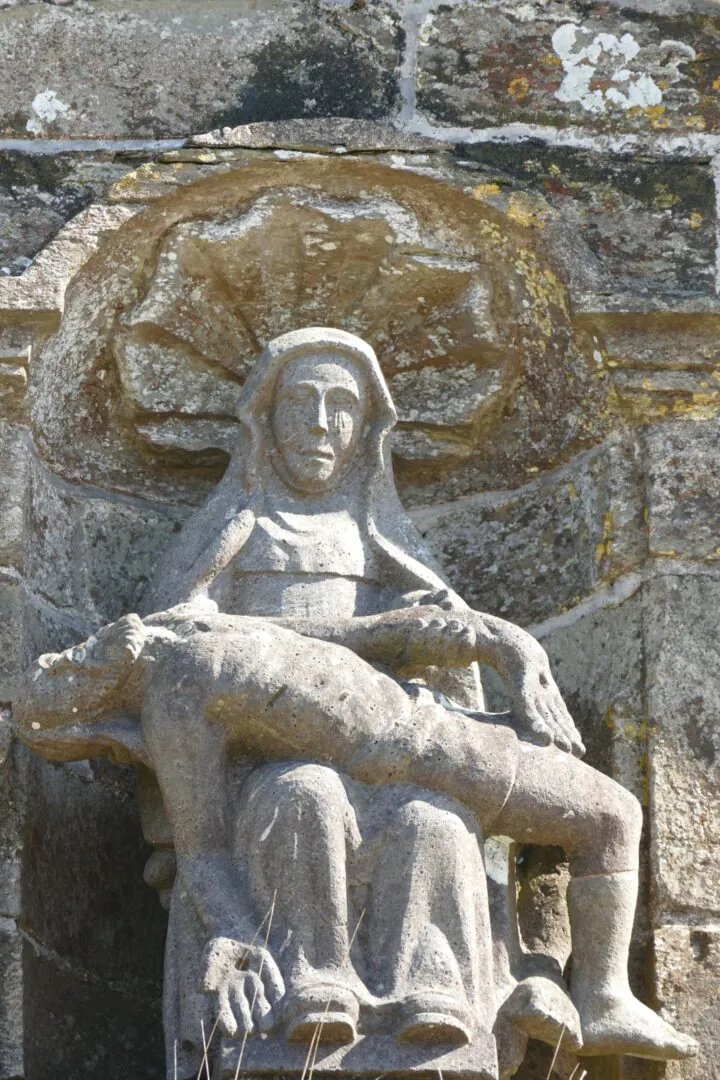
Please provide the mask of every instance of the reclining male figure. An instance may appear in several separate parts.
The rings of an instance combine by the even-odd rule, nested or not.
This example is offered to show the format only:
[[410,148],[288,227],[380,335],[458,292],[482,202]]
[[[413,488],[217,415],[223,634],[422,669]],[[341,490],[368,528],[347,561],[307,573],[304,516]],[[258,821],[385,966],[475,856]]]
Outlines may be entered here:
[[[614,781],[581,762],[582,743],[554,682],[544,650],[532,637],[508,622],[469,610],[418,557],[420,547],[398,505],[382,445],[395,416],[374,354],[363,341],[338,331],[311,330],[291,334],[270,344],[246,390],[241,416],[252,438],[241,459],[242,481],[233,465],[205,509],[192,519],[155,586],[156,610],[171,609],[144,620],[128,615],[77,649],[39,659],[15,711],[22,738],[50,756],[62,756],[60,729],[74,712],[92,744],[91,728],[113,713],[140,716],[144,743],[172,824],[179,879],[208,930],[207,989],[215,993],[221,1027],[228,1033],[251,1028],[282,994],[282,978],[271,955],[253,942],[257,929],[238,918],[228,847],[227,799],[222,782],[228,760],[241,755],[260,761],[318,762],[367,785],[406,783],[462,803],[484,829],[526,843],[561,845],[569,855],[572,878],[568,892],[573,950],[571,996],[580,1016],[585,1054],[629,1054],[666,1059],[694,1054],[696,1045],[636,999],[628,984],[627,961],[637,894],[641,812],[637,800]],[[409,665],[464,669],[476,660],[494,666],[506,681],[516,723],[535,742],[519,738],[509,726],[477,721],[437,694],[414,694],[392,673]],[[409,607],[413,587],[426,592],[420,607]],[[270,437],[273,445],[260,454],[257,443]]]

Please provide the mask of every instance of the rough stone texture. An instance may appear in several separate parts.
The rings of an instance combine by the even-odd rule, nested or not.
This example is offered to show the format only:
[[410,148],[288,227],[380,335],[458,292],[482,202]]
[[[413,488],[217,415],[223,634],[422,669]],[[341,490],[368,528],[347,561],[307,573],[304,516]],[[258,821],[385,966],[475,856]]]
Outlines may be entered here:
[[38,464],[34,462],[32,514],[28,527],[28,540],[25,570],[28,585],[41,599],[60,609],[70,609],[93,625],[101,625],[128,611],[142,609],[146,588],[153,575],[159,554],[179,527],[184,514],[168,509],[161,513],[150,506],[90,497],[83,491],[58,482]]
[[319,150],[376,152],[390,150],[411,152],[436,151],[444,146],[435,139],[415,135],[403,131],[395,124],[351,119],[343,116],[303,120],[257,122],[232,128],[228,127],[192,137],[188,141],[188,146],[215,147],[241,147],[257,149],[279,148],[289,150],[315,151]]
[[463,588],[473,606],[525,623],[537,622],[576,604],[600,585],[638,567],[644,560],[646,549],[641,471],[638,446],[631,439],[611,442],[573,460],[572,464],[512,492],[473,496],[436,508],[418,509],[413,520],[457,588]]
[[716,871],[720,841],[720,748],[717,723],[718,693],[717,675],[718,643],[714,630],[716,605],[720,599],[720,581],[714,576],[698,573],[681,576],[663,576],[648,587],[648,716],[651,734],[650,749],[653,878],[658,913],[671,911],[720,913]]
[[34,794],[26,822],[23,924],[27,935],[25,981],[30,1030],[54,1032],[52,1040],[36,1037],[27,1043],[27,1075],[47,1078],[67,1075],[87,1080],[101,1072],[118,1080],[127,1075],[127,1060],[137,1060],[139,1074],[149,1079],[162,1076],[158,983],[165,927],[164,913],[142,879],[142,867],[148,851],[142,840],[135,803],[133,771],[98,762],[61,768],[35,759],[29,783]]
[[580,4],[571,0],[553,0],[549,3],[466,2],[429,12],[420,25],[418,45],[417,101],[420,111],[435,124],[477,128],[510,121],[565,125],[576,122],[599,131],[691,133],[711,129],[717,118],[718,38],[720,27],[717,17],[679,19],[663,14],[638,17],[627,11],[619,15],[603,3]]
[[[67,478],[163,501],[179,498],[175,481],[184,481],[186,499],[197,498],[199,480],[217,479],[224,467],[235,395],[262,343],[295,323],[334,323],[367,336],[375,345],[386,373],[398,382],[396,399],[402,422],[395,450],[403,492],[419,501],[447,499],[503,480],[510,487],[540,468],[536,462],[561,459],[594,442],[610,423],[606,380],[585,334],[571,328],[565,292],[554,271],[513,219],[435,178],[358,159],[323,157],[278,158],[255,154],[232,168],[176,190],[171,219],[161,199],[139,215],[136,229],[118,234],[111,259],[122,272],[78,285],[61,332],[39,351],[29,390],[32,416],[44,461]],[[435,386],[447,368],[458,375],[464,392],[447,403],[443,425],[421,408],[424,383]],[[221,210],[219,223],[205,223],[205,182]],[[84,418],[79,437],[67,438],[79,415]],[[129,439],[129,425],[141,438]]]
[[[0,266],[12,273],[0,280],[0,560],[4,695],[13,691],[23,635],[26,658],[71,645],[142,594],[158,548],[171,538],[173,524],[219,480],[236,434],[232,380],[213,358],[230,359],[218,335],[209,358],[153,329],[122,327],[136,348],[135,362],[102,347],[82,374],[69,347],[57,353],[56,377],[39,385],[38,374],[65,302],[76,332],[97,330],[97,302],[74,308],[64,288],[94,250],[134,281],[145,220],[128,246],[103,248],[98,230],[119,225],[97,200],[143,207],[226,170],[230,186],[265,153],[277,172],[308,151],[335,163],[355,153],[393,172],[392,198],[417,174],[442,181],[427,205],[430,219],[449,220],[464,188],[489,221],[518,228],[522,242],[567,287],[572,336],[555,309],[545,326],[554,345],[544,359],[511,366],[516,388],[485,410],[466,364],[473,349],[451,360],[455,388],[436,376],[441,365],[387,367],[407,416],[393,445],[404,502],[447,523],[448,539],[427,533],[457,586],[510,617],[536,620],[564,693],[588,743],[589,760],[648,801],[657,882],[645,882],[631,965],[635,990],[649,994],[642,958],[655,925],[655,991],[666,1015],[697,1033],[704,1047],[697,1062],[667,1067],[672,1080],[715,1077],[720,1057],[716,995],[717,876],[712,822],[719,785],[712,753],[717,695],[699,658],[714,655],[717,522],[718,305],[714,299],[719,8],[715,0],[480,0],[456,4],[225,4],[0,0],[1,128],[23,137],[66,137],[76,142],[8,146],[0,151]],[[157,996],[119,969],[111,988],[66,967],[67,956],[26,950],[22,1002],[17,934],[9,924],[0,983],[0,1077],[21,1075],[24,1018],[28,1080],[158,1074]],[[105,777],[70,772],[57,815],[80,840],[75,875],[117,908],[116,893],[128,903],[120,916],[156,941],[158,915],[139,884],[139,865],[104,862],[100,840],[82,846],[86,817],[71,814],[76,798],[89,818],[106,802]],[[42,804],[43,776],[28,780],[11,754],[0,785],[4,816],[0,832],[3,906],[16,918],[23,798]],[[34,394],[52,401],[66,418],[43,444],[44,463],[62,479],[29,510],[32,531],[21,534],[25,487],[22,426],[28,373],[37,440],[55,423]],[[399,292],[393,339],[430,318],[437,356],[449,345],[431,321],[440,295],[437,273],[428,309],[415,305],[426,286]],[[263,263],[270,297],[309,321],[340,320],[325,299],[310,313],[275,267]],[[591,1080],[659,1080],[658,1066],[608,1059],[583,1063]],[[557,919],[535,926],[537,940],[562,944],[561,877],[541,868],[527,890],[549,889]],[[215,127],[194,146],[93,146],[77,141],[93,132],[117,139],[194,134]],[[612,431],[638,450],[612,466],[594,450]],[[547,1080],[552,1055],[536,1047],[521,1069],[522,1080]],[[76,577],[77,593],[36,565],[35,545]],[[578,1060],[561,1053],[552,1068],[556,1080],[568,1080]],[[358,250],[349,245],[346,262],[327,260],[328,274],[339,280]],[[505,269],[520,253],[516,243],[490,258]],[[467,336],[442,307],[451,345]],[[188,220],[207,211],[205,194],[183,208]],[[138,574],[122,578],[122,559],[137,552]],[[137,821],[125,832],[125,849],[137,851]],[[272,250],[283,233],[281,224],[258,244]],[[105,296],[106,269],[92,282],[93,297]],[[533,587],[532,560],[543,569],[543,588]],[[94,202],[96,220],[73,214]],[[379,126],[348,117],[387,117]],[[332,198],[347,196],[347,173]],[[562,484],[566,468],[578,496]],[[269,334],[287,327],[266,319]]]
[[16,425],[0,420],[0,504],[3,508],[0,520],[0,566],[18,566],[23,540],[23,511],[27,471],[28,446],[25,431]]
[[718,530],[720,515],[720,460],[717,452],[720,428],[717,418],[704,421],[673,422],[652,427],[647,434],[647,457],[648,463],[647,486],[649,547],[653,554],[712,560],[720,558],[720,536]]
[[22,586],[14,572],[0,571],[0,702],[10,702],[14,697],[17,676],[22,662],[23,612]]
[[534,215],[548,248],[562,257],[566,251],[569,282],[580,293],[626,290],[644,294],[713,294],[715,285],[714,236],[716,216],[713,174],[708,162],[691,162],[671,157],[662,160],[562,146],[547,146],[537,143],[513,145],[483,142],[460,147],[461,155],[481,167],[477,192],[494,203],[507,200],[516,214]]
[[[112,624],[78,650],[43,658],[30,669],[13,707],[18,735],[51,760],[94,758],[100,751],[154,770],[171,827],[180,874],[173,893],[163,989],[168,1075],[193,1076],[202,1065],[197,1015],[225,1035],[220,1047],[220,1075],[231,1077],[246,1042],[264,1024],[268,1040],[250,1039],[244,1067],[298,1071],[323,1005],[334,1050],[322,1067],[372,1073],[383,1056],[400,1073],[426,1068],[407,1041],[419,1042],[447,1073],[496,1080],[493,987],[505,1000],[497,1019],[553,1044],[564,1030],[571,1048],[610,1054],[637,1050],[679,1057],[694,1047],[623,990],[638,888],[639,802],[572,754],[583,746],[551,675],[545,652],[518,627],[462,607],[426,563],[420,538],[400,514],[384,443],[396,419],[377,358],[366,342],[344,331],[312,328],[279,336],[267,345],[249,377],[237,410],[244,430],[224,479],[159,564],[145,624],[135,614]],[[565,845],[573,854],[574,877],[567,889],[573,948],[572,1004],[562,984],[560,963],[531,968],[532,956],[522,957],[514,919],[491,929],[476,827],[532,843]],[[464,669],[480,660],[504,677],[517,729],[546,746],[553,741],[565,755],[550,756],[536,746],[520,748],[508,727],[480,722],[448,707],[437,727],[439,699],[426,718],[398,680],[407,667]],[[377,829],[384,854],[356,878],[363,841]],[[364,896],[370,924],[352,941],[354,889]],[[390,998],[373,1018],[359,1011],[367,991]],[[401,610],[410,578],[424,593],[424,607]],[[252,997],[242,957],[265,992]],[[254,944],[266,918],[275,917],[263,947]],[[467,622],[466,632],[442,616],[446,608]],[[239,765],[238,785],[217,783]],[[597,1009],[598,986],[613,1006]],[[142,710],[142,728],[133,732],[132,716]],[[392,679],[365,661],[383,661]],[[519,1063],[501,1059],[500,1076]]]
[[671,1064],[666,1067],[667,1080],[716,1080],[720,1075],[717,1053],[720,1011],[717,989],[720,978],[720,927],[717,922],[699,922],[689,924],[665,925],[655,930],[654,951],[654,987],[658,1003],[667,1017],[694,1033],[703,1048],[695,1061],[682,1064]]
[[20,1077],[24,1074],[23,1033],[23,980],[22,961],[23,939],[15,920],[0,915],[0,967],[3,979],[3,992],[0,998],[0,1074],[4,1077]]
[[102,199],[109,188],[138,164],[136,154],[107,151],[95,153],[70,152],[57,154],[49,153],[25,156],[18,151],[0,151],[0,274],[19,274],[24,272],[38,253],[56,234],[63,225],[93,202]]
[[93,7],[39,5],[0,12],[0,50],[7,60],[3,70],[3,99],[0,131],[47,136],[163,136],[199,132],[218,126],[302,116],[383,117],[392,111],[397,101],[398,20],[391,8],[379,5],[346,9],[273,0],[257,4],[203,3],[184,0],[166,8],[144,2],[117,3],[104,0]]

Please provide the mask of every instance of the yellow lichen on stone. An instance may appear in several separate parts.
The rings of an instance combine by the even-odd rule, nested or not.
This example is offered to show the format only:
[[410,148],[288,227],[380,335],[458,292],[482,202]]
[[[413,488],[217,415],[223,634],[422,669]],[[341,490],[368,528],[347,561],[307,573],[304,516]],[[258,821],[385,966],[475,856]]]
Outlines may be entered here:
[[482,183],[473,188],[472,193],[473,198],[482,201],[492,196],[499,195],[501,190],[499,185],[496,183]]
[[536,200],[532,200],[522,193],[512,193],[509,200],[507,214],[509,218],[524,227],[542,228],[549,211]]
[[646,107],[640,111],[648,118],[652,127],[656,129],[664,129],[669,126],[669,122],[665,115],[666,110],[664,105],[657,104]]
[[691,212],[688,218],[688,223],[692,229],[699,229],[702,225],[704,221],[703,215],[699,211]]
[[614,541],[614,523],[612,511],[609,511],[604,514],[602,537],[601,541],[596,545],[595,552],[596,561],[599,563],[610,557]]
[[528,93],[530,89],[530,81],[524,76],[519,76],[512,79],[508,85],[507,90],[508,94],[518,100],[522,100]]

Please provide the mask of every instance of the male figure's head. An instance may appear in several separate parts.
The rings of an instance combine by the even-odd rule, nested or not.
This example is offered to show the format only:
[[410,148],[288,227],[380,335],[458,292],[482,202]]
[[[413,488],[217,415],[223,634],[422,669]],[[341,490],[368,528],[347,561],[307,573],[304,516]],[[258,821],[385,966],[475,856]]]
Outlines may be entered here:
[[26,672],[27,692],[20,694],[14,710],[14,722],[21,734],[31,742],[43,730],[75,722],[90,722],[111,711],[124,709],[126,696],[124,684],[130,671],[142,652],[148,633],[138,615],[130,614],[103,628],[85,642],[59,653],[43,654]]

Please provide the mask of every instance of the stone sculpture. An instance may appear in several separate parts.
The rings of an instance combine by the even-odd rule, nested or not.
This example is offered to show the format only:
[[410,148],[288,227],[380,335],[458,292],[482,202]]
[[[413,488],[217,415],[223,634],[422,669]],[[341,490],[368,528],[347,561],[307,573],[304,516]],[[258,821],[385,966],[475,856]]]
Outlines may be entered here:
[[[287,334],[269,343],[245,385],[239,413],[244,434],[224,478],[160,563],[148,616],[128,615],[73,650],[41,657],[29,671],[14,713],[18,734],[38,752],[56,760],[104,754],[142,763],[156,774],[178,863],[170,907],[164,1007],[169,1077],[195,1075],[205,1042],[218,1028],[224,1039],[217,1075],[299,1069],[310,1060],[325,1071],[453,1071],[490,1079],[498,1075],[493,1032],[498,1014],[487,891],[480,844],[490,832],[526,842],[562,845],[571,859],[572,1005],[557,980],[528,980],[523,1004],[505,1012],[521,1029],[552,1041],[564,1031],[571,1047],[589,1055],[630,1054],[661,1059],[690,1056],[696,1046],[631,995],[627,959],[636,900],[641,809],[630,793],[580,760],[583,745],[554,681],[542,646],[516,625],[470,610],[433,569],[396,496],[386,442],[396,416],[374,352],[364,341],[338,330],[312,328]],[[513,716],[484,714],[477,662],[494,665],[507,685]]]

